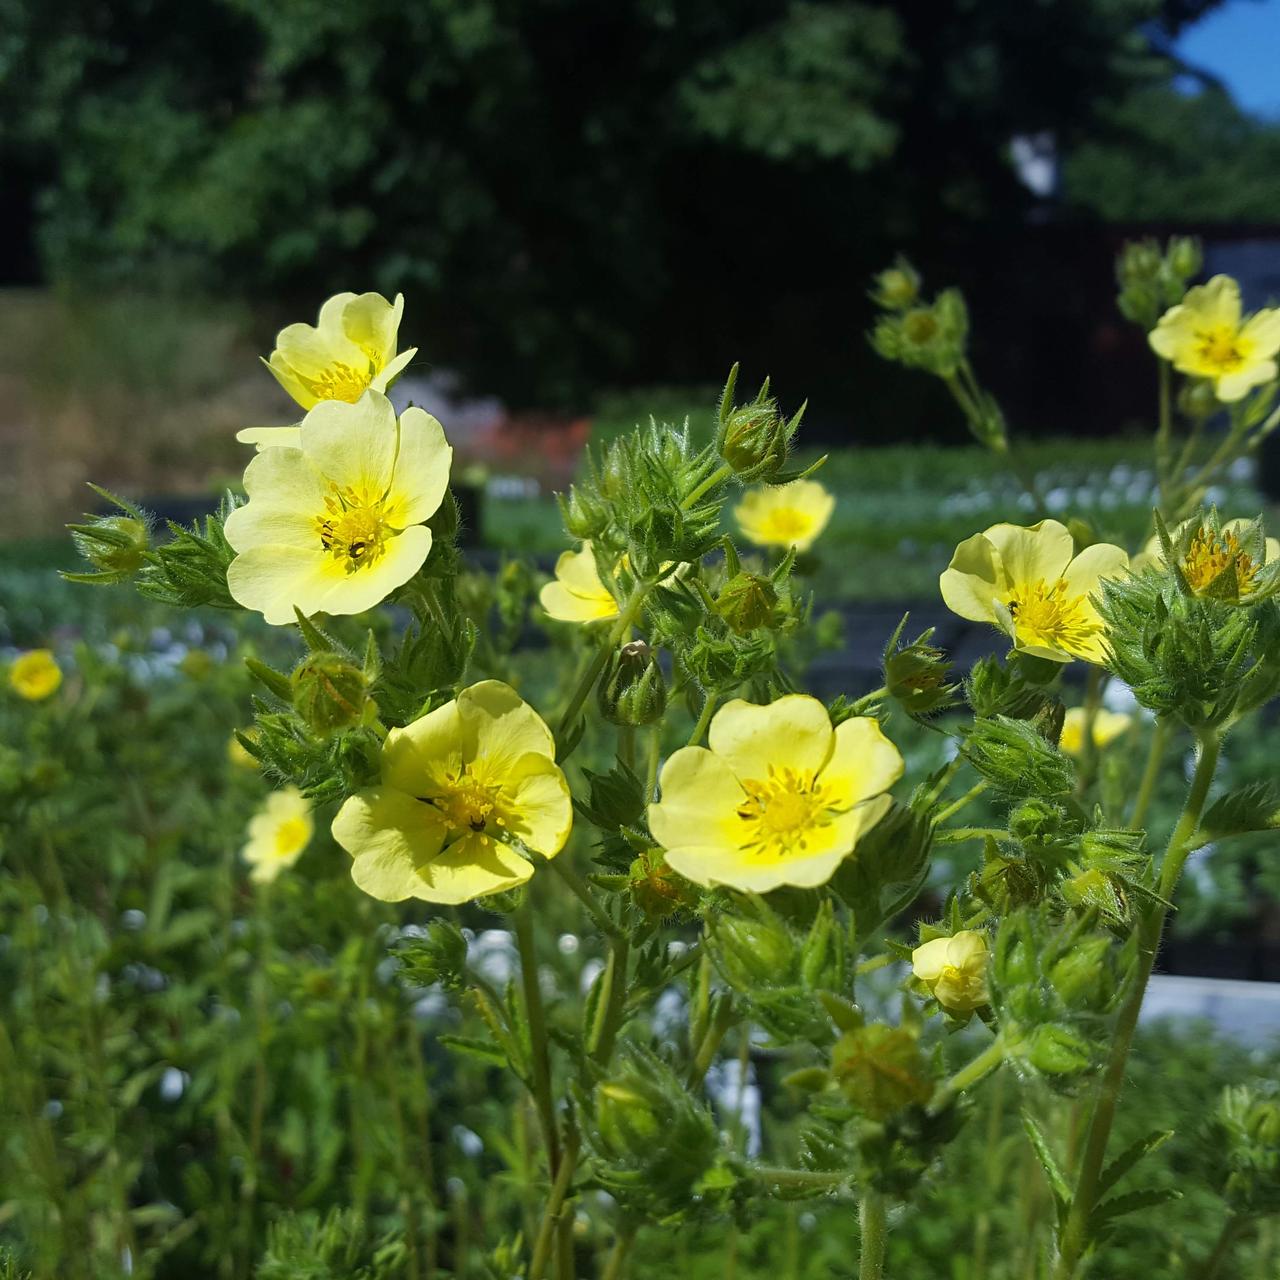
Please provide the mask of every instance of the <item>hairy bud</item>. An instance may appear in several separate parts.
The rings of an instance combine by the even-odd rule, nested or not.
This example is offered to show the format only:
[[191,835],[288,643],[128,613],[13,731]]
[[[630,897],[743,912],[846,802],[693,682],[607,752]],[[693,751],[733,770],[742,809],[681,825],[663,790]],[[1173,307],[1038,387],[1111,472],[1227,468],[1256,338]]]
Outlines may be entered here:
[[637,727],[656,723],[664,715],[667,703],[666,684],[655,653],[644,640],[636,640],[624,645],[611,656],[597,687],[598,704],[603,718],[616,725]]

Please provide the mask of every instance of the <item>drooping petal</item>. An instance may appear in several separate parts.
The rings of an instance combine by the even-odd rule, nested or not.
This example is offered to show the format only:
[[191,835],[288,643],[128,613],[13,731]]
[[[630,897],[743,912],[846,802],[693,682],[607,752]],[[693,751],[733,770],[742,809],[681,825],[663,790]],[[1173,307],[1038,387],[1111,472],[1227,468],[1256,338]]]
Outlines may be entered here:
[[824,790],[832,793],[834,805],[848,807],[885,792],[901,778],[904,770],[904,761],[896,746],[886,737],[877,721],[870,717],[853,717],[836,726],[834,750],[820,777]]
[[976,534],[958,545],[947,570],[939,578],[940,593],[948,608],[959,616],[974,621],[996,623],[994,604],[1005,592],[1005,584],[999,557],[993,544],[982,534]]
[[388,302],[381,294],[365,293],[357,296],[350,294],[341,312],[341,323],[346,336],[365,353],[375,370],[381,370],[391,361],[396,351],[398,330],[403,312],[403,294],[397,294],[394,304]]
[[1041,582],[1051,583],[1060,578],[1074,555],[1074,543],[1069,530],[1058,521],[1047,519],[1027,528],[1005,523],[995,525],[984,534],[997,552],[1006,582],[1010,588]]
[[767,779],[771,768],[788,767],[802,773],[817,773],[826,763],[832,752],[834,737],[827,709],[818,699],[802,694],[789,694],[767,705],[757,705],[738,700],[729,701],[713,716],[707,740],[712,751],[726,762],[737,778],[743,781]]
[[270,360],[264,362],[277,381],[289,396],[293,399],[304,409],[310,409],[319,399],[309,386],[301,380],[281,352],[278,349],[272,353]]
[[421,869],[421,886],[413,895],[425,900],[448,905],[457,905],[480,897],[510,889],[526,882],[533,875],[533,866],[514,849],[481,833],[469,834],[447,846]]
[[259,451],[276,446],[301,449],[301,435],[300,426],[269,427],[270,426],[242,428],[236,435],[236,442],[255,445]]
[[374,375],[369,384],[371,389],[386,393],[412,361],[418,352],[418,347],[411,347],[397,355],[379,372]]
[[737,812],[745,798],[745,792],[727,763],[711,751],[701,747],[685,747],[674,752],[664,765],[661,776],[661,800],[648,807],[650,831],[663,848],[699,846],[714,847],[737,855],[743,836],[743,823]]
[[332,823],[333,838],[353,856],[352,877],[363,891],[383,901],[400,901],[410,897],[422,897],[426,883],[422,872],[440,852],[448,829],[434,809],[393,788],[375,787],[357,793],[346,800]]
[[453,454],[439,422],[420,408],[410,407],[400,417],[399,449],[388,499],[388,518],[399,527],[426,521],[439,509],[448,485]]
[[392,483],[399,441],[395,411],[386,397],[377,392],[367,391],[354,404],[336,400],[324,400],[307,413],[301,426],[302,450],[313,465],[328,481],[341,488],[350,488],[372,501],[384,497]]
[[573,817],[572,802],[564,773],[547,755],[531,753],[521,758],[504,781],[500,803],[506,822],[505,830],[545,857],[553,857],[563,849],[572,827]]
[[509,685],[497,680],[486,680],[470,687],[460,694],[457,703],[462,724],[463,758],[467,760],[484,761],[487,773],[500,777],[513,771],[524,756],[531,753],[554,760],[555,746],[553,735],[543,720]]

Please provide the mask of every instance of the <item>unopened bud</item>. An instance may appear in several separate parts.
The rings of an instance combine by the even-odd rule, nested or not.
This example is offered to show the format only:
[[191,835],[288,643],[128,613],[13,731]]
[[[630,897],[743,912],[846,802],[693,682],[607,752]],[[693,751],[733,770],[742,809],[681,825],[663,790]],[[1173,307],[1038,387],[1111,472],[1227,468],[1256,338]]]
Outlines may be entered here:
[[716,601],[716,610],[735,634],[746,635],[759,628],[772,626],[777,618],[778,593],[772,581],[767,577],[743,571],[738,573],[725,584]]
[[883,1120],[913,1104],[926,1104],[934,1092],[934,1084],[916,1035],[909,1029],[874,1023],[843,1033],[832,1050],[832,1074],[845,1097],[871,1119]]
[[919,296],[920,276],[905,259],[899,258],[893,266],[881,272],[875,277],[871,297],[879,306],[891,310],[903,310],[911,306]]
[[1199,241],[1191,237],[1172,237],[1169,242],[1165,260],[1170,271],[1184,282],[1199,273],[1203,265],[1203,252]]
[[94,569],[91,574],[69,575],[73,580],[88,580],[107,585],[126,581],[143,567],[151,544],[148,522],[140,515],[116,515],[93,518],[88,523],[68,526],[74,545]]
[[804,411],[803,406],[789,421],[781,413],[776,400],[769,395],[769,379],[765,380],[753,401],[740,406],[733,406],[732,399],[738,368],[734,365],[721,398],[716,444],[721,455],[741,479],[749,483],[770,481],[781,473],[787,461],[791,443]]
[[597,686],[598,703],[602,716],[611,723],[623,726],[637,727],[656,723],[665,713],[667,702],[666,684],[655,653],[645,641],[637,640],[624,645],[612,655]]
[[308,655],[295,669],[290,679],[293,706],[306,725],[319,736],[326,736],[353,727],[362,720],[368,701],[368,687],[365,675],[361,670],[339,654],[330,652],[319,652]]

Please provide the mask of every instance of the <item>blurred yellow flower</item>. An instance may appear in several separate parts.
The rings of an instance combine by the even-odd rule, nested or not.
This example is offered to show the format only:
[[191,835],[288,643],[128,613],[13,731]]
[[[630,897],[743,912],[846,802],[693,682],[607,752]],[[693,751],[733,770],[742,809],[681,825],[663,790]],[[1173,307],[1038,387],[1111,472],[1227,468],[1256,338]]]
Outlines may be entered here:
[[1075,658],[1101,663],[1105,655],[1101,622],[1090,598],[1103,578],[1118,576],[1129,568],[1127,553],[1111,544],[1094,544],[1075,556],[1071,533],[1058,521],[1046,520],[1028,528],[1000,523],[960,544],[940,581],[941,594],[948,607],[959,616],[996,625],[1007,633],[1017,650],[1063,663]]
[[555,568],[555,580],[547,583],[541,590],[540,603],[549,616],[560,621],[588,623],[616,618],[620,610],[615,598],[600,578],[591,542],[586,541],[579,552],[566,551],[559,556]]
[[978,931],[963,930],[950,937],[935,938],[912,951],[913,972],[944,1008],[957,1013],[969,1012],[987,1003],[989,999],[986,980],[989,956],[985,936]]
[[[1234,563],[1238,593],[1244,597],[1253,591],[1260,569],[1280,559],[1280,540],[1269,536],[1262,540],[1262,557],[1259,561],[1245,549],[1242,540],[1253,521],[1239,518],[1224,522],[1219,529],[1200,523],[1179,565],[1191,591],[1198,593],[1206,590]],[[1158,536],[1152,536],[1132,564],[1135,570],[1162,564],[1162,550]],[[1169,531],[1175,547],[1181,543],[1192,521],[1186,521]]]
[[447,488],[452,454],[439,423],[419,408],[409,408],[398,420],[387,398],[372,390],[354,404],[332,401],[316,405],[302,422],[299,447],[270,447],[257,454],[245,471],[244,484],[250,502],[232,512],[225,525],[227,539],[238,554],[228,569],[228,586],[235,600],[277,625],[293,622],[295,607],[303,613],[357,614],[374,606],[418,572],[430,549],[433,537],[424,523],[438,510]]
[[798,480],[781,486],[768,486],[749,490],[734,510],[734,516],[744,536],[756,545],[794,548],[799,552],[806,552],[826,527],[835,506],[835,497],[819,483],[811,480]]
[[36,649],[20,654],[10,665],[8,676],[10,686],[19,696],[29,701],[39,701],[49,697],[60,687],[63,678],[62,672],[49,649]]
[[[416,347],[397,354],[398,330],[403,311],[403,295],[397,295],[393,304],[377,293],[356,294],[347,292],[333,296],[322,305],[316,327],[301,322],[287,326],[277,336],[275,348],[266,364],[286,392],[305,410],[322,401],[333,400],[355,403],[368,388],[385,394],[416,353]],[[297,446],[297,427],[244,428],[236,436],[241,443]]]
[[[1095,714],[1093,726],[1093,743],[1096,749],[1101,750],[1126,732],[1132,724],[1132,717],[1125,713],[1114,712],[1100,707]],[[1077,707],[1067,710],[1059,742],[1060,750],[1077,757],[1083,752],[1086,716],[1084,708]]]
[[1184,374],[1211,380],[1218,399],[1226,403],[1240,400],[1252,388],[1277,377],[1276,353],[1280,350],[1280,310],[1264,309],[1243,320],[1240,290],[1236,280],[1219,274],[1204,285],[1189,289],[1183,301],[1166,312],[1148,337],[1153,350]]
[[903,773],[903,759],[873,718],[851,718],[833,729],[825,705],[809,695],[792,694],[762,706],[735,699],[720,709],[710,723],[708,748],[693,746],[679,749],[667,761],[661,776],[661,800],[649,807],[650,828],[672,868],[695,883],[764,893],[783,885],[813,887],[826,882],[863,834],[882,819],[892,803],[886,792]]
[[315,830],[310,805],[296,787],[291,786],[272,793],[248,824],[248,839],[242,850],[242,857],[250,866],[250,879],[258,883],[271,883],[281,871],[293,865],[309,845]]
[[353,857],[352,878],[365,893],[387,902],[412,898],[454,905],[518,886],[530,878],[534,869],[521,847],[552,858],[564,847],[572,825],[572,807],[567,783],[555,760],[555,742],[546,724],[508,685],[491,680],[469,687],[456,699],[403,728],[391,730],[382,748],[382,782],[347,799],[333,822],[333,836]]

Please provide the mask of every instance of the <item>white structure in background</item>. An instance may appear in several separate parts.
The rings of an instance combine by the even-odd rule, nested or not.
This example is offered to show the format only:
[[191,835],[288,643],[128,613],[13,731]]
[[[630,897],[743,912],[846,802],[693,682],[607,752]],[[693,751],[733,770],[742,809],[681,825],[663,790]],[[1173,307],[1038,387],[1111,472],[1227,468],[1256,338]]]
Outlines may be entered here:
[[1038,198],[1049,199],[1057,194],[1060,180],[1060,165],[1056,142],[1052,133],[1047,130],[1031,134],[1018,135],[1011,139],[1009,146],[1010,159],[1019,179]]
[[1176,1021],[1207,1020],[1221,1034],[1248,1045],[1270,1045],[1280,1036],[1280,984],[1273,983],[1160,975],[1155,975],[1151,980],[1141,1014],[1143,1022],[1165,1019]]

